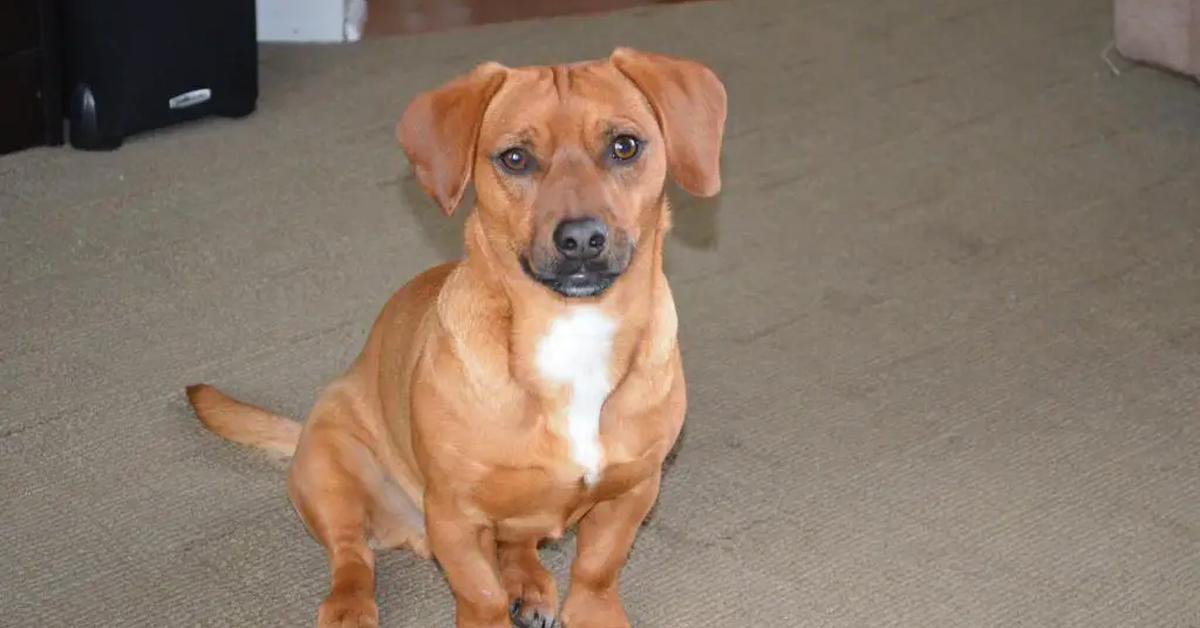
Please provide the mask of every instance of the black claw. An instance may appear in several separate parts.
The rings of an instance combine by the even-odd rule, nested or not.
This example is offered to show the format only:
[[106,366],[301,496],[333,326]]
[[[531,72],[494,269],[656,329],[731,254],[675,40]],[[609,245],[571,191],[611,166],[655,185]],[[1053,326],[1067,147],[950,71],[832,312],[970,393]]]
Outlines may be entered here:
[[543,616],[539,611],[535,611],[532,617],[527,620],[521,617],[521,610],[523,606],[523,601],[517,598],[510,606],[510,617],[515,628],[564,628],[564,625],[552,618]]
[[520,615],[523,604],[523,600],[518,598],[514,600],[510,606],[510,618],[514,627],[517,628],[535,628],[529,625]]

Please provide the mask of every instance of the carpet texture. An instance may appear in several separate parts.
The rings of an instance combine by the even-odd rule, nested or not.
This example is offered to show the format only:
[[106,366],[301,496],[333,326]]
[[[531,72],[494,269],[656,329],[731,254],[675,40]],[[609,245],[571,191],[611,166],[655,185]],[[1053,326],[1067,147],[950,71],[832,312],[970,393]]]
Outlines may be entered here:
[[[203,380],[282,412],[302,417],[321,385],[350,362],[385,297],[415,272],[459,252],[461,216],[448,221],[417,191],[391,133],[410,97],[485,58],[520,64],[603,56],[617,43],[698,57],[724,77],[731,98],[723,195],[713,203],[679,199],[668,267],[678,304],[691,399],[687,430],[653,519],[643,530],[622,583],[635,626],[1200,627],[1200,88],[1186,80],[1127,66],[1115,77],[1098,54],[1111,38],[1110,3],[1097,0],[846,0],[819,2],[761,1],[699,3],[593,17],[546,20],[344,46],[263,48],[261,109],[244,121],[210,120],[137,137],[111,155],[44,148],[0,159],[0,593],[4,626],[311,626],[328,581],[323,556],[289,507],[279,466],[203,432],[184,404],[183,385]],[[384,626],[451,626],[451,598],[435,565],[393,552],[378,561]],[[561,577],[573,548],[569,540],[544,552]]]

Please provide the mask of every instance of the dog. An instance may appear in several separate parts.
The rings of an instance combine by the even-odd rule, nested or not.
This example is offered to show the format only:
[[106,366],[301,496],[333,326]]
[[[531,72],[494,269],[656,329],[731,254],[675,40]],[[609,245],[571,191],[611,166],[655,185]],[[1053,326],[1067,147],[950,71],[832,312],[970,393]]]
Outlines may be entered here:
[[[631,625],[618,593],[618,578],[641,523],[658,497],[663,462],[682,431],[686,400],[674,302],[663,269],[664,238],[671,224],[666,192],[668,175],[689,194],[706,198],[720,191],[720,154],[727,107],[725,87],[711,70],[695,61],[618,47],[608,58],[567,65],[512,68],[491,62],[413,99],[397,125],[397,137],[421,186],[448,216],[473,180],[476,203],[464,226],[465,258],[427,270],[399,289],[386,303],[353,365],[321,393],[304,425],[200,385],[187,387],[188,398],[202,424],[226,439],[289,457],[288,492],[295,509],[328,556],[332,587],[318,609],[317,626],[377,626],[373,549],[404,547],[439,563],[455,597],[456,626],[463,628],[537,627],[610,628]],[[574,527],[578,542],[567,595],[560,614],[555,581],[537,557],[539,542],[557,538]]]

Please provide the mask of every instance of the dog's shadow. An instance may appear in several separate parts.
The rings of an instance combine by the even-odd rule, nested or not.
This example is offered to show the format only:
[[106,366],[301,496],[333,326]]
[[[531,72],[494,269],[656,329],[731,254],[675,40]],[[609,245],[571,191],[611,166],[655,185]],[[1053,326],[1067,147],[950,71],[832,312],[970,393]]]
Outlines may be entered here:
[[713,250],[717,248],[718,240],[717,219],[721,204],[722,196],[707,198],[695,198],[673,185],[670,189],[671,214],[672,222],[671,238],[692,249],[701,250]]
[[470,185],[459,206],[451,216],[447,217],[438,205],[425,193],[411,169],[405,169],[397,180],[404,203],[411,212],[417,224],[426,238],[434,247],[440,259],[445,260],[459,259],[463,256],[463,236],[466,217],[475,201],[473,189]]

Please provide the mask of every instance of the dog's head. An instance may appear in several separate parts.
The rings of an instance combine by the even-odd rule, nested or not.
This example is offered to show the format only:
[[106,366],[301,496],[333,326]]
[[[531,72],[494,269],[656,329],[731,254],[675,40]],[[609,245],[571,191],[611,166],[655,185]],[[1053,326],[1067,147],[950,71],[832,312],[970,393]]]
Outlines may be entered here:
[[641,242],[658,225],[668,171],[682,189],[699,196],[714,196],[720,189],[719,156],[726,113],[725,89],[714,73],[700,63],[621,48],[605,60],[569,65],[510,69],[490,62],[438,89],[418,96],[405,112],[398,126],[398,137],[423,188],[449,215],[460,202],[467,184],[474,176],[478,215],[491,246],[505,266],[568,298],[598,296],[628,268]]

